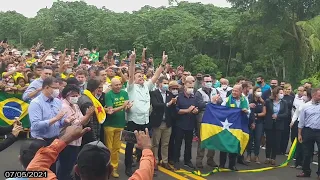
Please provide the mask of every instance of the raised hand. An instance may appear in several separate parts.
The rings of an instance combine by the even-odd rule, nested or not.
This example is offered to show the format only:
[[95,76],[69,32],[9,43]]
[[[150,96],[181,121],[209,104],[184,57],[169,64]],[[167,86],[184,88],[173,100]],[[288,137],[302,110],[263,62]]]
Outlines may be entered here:
[[137,130],[135,131],[134,132],[135,135],[137,140],[137,148],[142,149],[142,150],[145,149],[151,149],[152,145],[151,147],[151,141],[148,130],[146,127],[145,132],[144,131],[140,131],[138,132]]
[[165,51],[163,51],[162,60],[162,64],[165,65],[166,64],[168,59],[168,55],[165,54]]
[[132,53],[129,58],[131,59],[129,60],[135,60],[136,58],[136,51],[135,47],[133,52],[132,50]]
[[13,130],[12,128],[12,133],[16,138],[18,136],[21,131],[23,131],[23,127],[21,126],[14,126]]
[[90,126],[83,129],[82,126],[68,126],[66,129],[66,131],[64,135],[59,139],[63,141],[67,144],[68,144],[73,141],[78,139],[83,136],[83,135],[91,130]]

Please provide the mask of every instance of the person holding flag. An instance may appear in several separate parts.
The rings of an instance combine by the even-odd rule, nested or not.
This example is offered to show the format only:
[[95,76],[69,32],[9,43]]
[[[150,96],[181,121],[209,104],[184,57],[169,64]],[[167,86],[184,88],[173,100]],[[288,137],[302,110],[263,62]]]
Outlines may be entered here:
[[[244,95],[242,95],[242,85],[235,85],[232,90],[232,94],[226,98],[226,100],[220,105],[225,106],[231,108],[241,108],[244,113],[248,114],[249,112],[249,105]],[[229,153],[229,169],[236,171],[237,171],[236,164],[237,154],[233,153]],[[227,156],[227,152],[220,152],[220,163],[219,167],[222,168],[226,167],[225,166]]]
[[78,105],[83,115],[86,115],[87,110],[92,106],[94,106],[95,111],[94,115],[90,117],[90,119],[88,123],[85,127],[89,127],[93,130],[83,136],[82,141],[82,146],[88,143],[98,140],[100,140],[100,136],[101,124],[103,124],[106,118],[106,113],[103,106],[101,104],[95,97],[99,90],[100,81],[95,79],[90,79],[87,84],[87,89],[83,91],[83,95],[78,99]]

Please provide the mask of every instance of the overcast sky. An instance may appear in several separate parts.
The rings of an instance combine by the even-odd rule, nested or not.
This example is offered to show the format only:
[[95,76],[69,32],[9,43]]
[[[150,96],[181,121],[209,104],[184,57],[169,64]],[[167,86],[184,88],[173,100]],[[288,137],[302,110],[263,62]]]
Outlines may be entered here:
[[[94,5],[100,8],[104,6],[108,9],[117,12],[131,11],[138,10],[145,5],[149,5],[155,7],[164,6],[168,6],[168,0],[83,0],[89,4]],[[34,17],[39,9],[47,7],[49,8],[55,0],[1,0],[0,11],[14,10],[28,17]],[[210,3],[220,7],[230,7],[230,4],[225,0],[187,0],[190,2],[201,2],[205,4]],[[70,1],[76,1],[74,0],[67,0]]]

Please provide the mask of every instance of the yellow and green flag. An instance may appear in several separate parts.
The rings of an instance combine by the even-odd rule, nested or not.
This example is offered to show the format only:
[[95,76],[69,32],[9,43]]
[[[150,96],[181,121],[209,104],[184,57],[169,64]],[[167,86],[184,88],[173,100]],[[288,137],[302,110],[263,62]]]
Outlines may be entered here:
[[99,61],[99,52],[94,52],[96,53],[91,52],[89,56],[90,56],[90,60],[91,58],[93,62]]
[[208,104],[205,111],[202,121],[200,133],[201,137],[201,147],[206,149],[217,150],[232,153],[243,154],[248,142],[249,138],[249,132],[248,125],[249,121],[247,115],[239,108],[230,108],[216,105],[212,104]]
[[9,94],[4,92],[0,92],[0,126],[5,126],[12,125],[15,120],[15,117],[18,117],[22,124],[24,128],[30,128],[30,123],[28,113],[28,106],[30,105],[22,100],[22,95],[20,94]]

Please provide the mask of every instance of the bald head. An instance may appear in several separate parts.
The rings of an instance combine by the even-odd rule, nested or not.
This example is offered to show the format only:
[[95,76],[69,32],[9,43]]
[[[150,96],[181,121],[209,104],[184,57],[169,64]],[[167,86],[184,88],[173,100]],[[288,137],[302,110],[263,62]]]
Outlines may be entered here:
[[242,93],[242,85],[238,84],[234,86],[232,90],[232,94],[233,98],[238,99],[239,99]]
[[186,82],[195,82],[195,78],[192,76],[187,76],[186,78]]
[[115,93],[119,93],[121,89],[122,85],[121,81],[117,78],[112,78],[111,81],[111,87],[113,92]]

